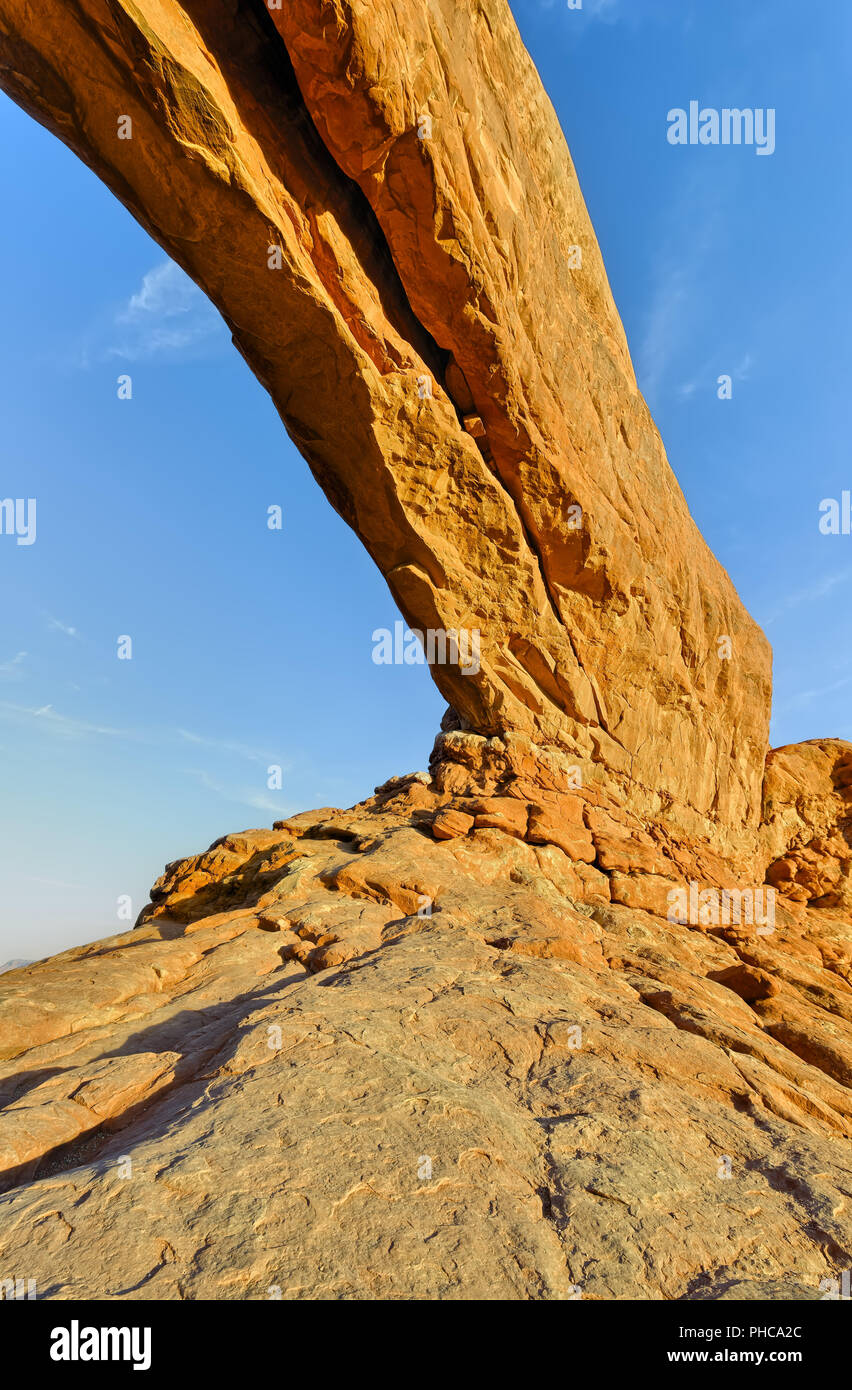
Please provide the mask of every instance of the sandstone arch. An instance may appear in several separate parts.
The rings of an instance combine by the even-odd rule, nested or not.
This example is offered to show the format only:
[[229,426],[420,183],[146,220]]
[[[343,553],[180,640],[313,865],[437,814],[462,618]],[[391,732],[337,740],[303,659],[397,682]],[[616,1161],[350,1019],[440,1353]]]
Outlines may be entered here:
[[[482,628],[482,669],[474,677],[438,665],[434,678],[457,712],[427,774],[394,778],[357,808],[310,811],[268,828],[223,836],[205,853],[168,865],[136,930],[7,973],[0,982],[0,1260],[50,1297],[111,1298],[417,1298],[815,1299],[848,1268],[852,1059],[852,746],[828,738],[767,754],[769,648],[695,529],[642,399],[563,138],[503,0],[286,0],[280,11],[248,0],[0,0],[0,84],[85,159],[219,307],[331,501],[359,534],[412,625]],[[667,914],[668,890],[745,893],[766,868],[780,899],[774,929]],[[585,775],[580,797],[565,780],[576,763]]]
[[[744,862],[755,852],[768,733],[770,662],[769,646],[695,528],[637,384],[597,245],[558,122],[503,0],[402,7],[393,0],[296,0],[272,11],[257,0],[91,0],[0,0],[0,81],[7,92],[80,155],[215,302],[330,500],[362,539],[412,627],[481,630],[481,668],[475,676],[437,665],[432,675],[466,728],[484,735],[519,734],[580,764],[588,779],[643,816]],[[133,138],[119,139],[119,118],[130,116]],[[434,383],[431,398],[417,392],[424,375]],[[270,269],[269,247],[279,248],[281,269]],[[722,638],[731,639],[731,660],[719,658]]]

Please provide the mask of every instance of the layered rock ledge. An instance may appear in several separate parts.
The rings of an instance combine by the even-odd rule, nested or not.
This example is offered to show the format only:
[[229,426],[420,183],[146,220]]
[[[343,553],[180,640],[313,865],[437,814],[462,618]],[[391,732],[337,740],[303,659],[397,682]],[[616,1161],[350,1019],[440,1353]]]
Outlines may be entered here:
[[[326,808],[220,840],[206,853],[168,865],[136,930],[0,977],[0,1186],[0,1270],[25,1270],[46,1297],[63,1298],[367,1298],[816,1299],[852,1260],[852,922],[841,905],[807,906],[796,892],[779,897],[771,933],[754,922],[672,922],[648,886],[675,883],[678,869],[662,842],[586,803],[572,814],[516,795],[455,793],[441,739],[437,773],[395,778],[351,811]],[[813,826],[802,819],[810,796],[822,819],[828,769],[852,762],[852,746],[818,744],[778,755],[779,776],[806,766],[794,824],[775,830],[792,861],[809,849]]]

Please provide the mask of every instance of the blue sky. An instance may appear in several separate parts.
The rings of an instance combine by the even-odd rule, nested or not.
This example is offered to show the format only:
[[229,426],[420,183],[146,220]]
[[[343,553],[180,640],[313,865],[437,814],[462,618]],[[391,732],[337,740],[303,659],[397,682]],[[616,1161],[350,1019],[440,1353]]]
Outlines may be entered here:
[[[353,803],[390,775],[424,767],[444,706],[423,668],[373,665],[371,633],[398,616],[378,572],[319,491],[214,311],[83,165],[7,100],[0,96],[0,179],[5,192],[0,244],[4,314],[0,348],[0,400],[4,432],[2,496],[37,498],[37,541],[26,547],[0,536],[0,756],[3,776],[0,959],[36,957],[122,928],[117,899],[127,894],[135,916],[166,860],[199,851],[224,832],[267,823],[287,811]],[[852,537],[819,532],[819,502],[852,487],[849,406],[852,365],[848,229],[852,200],[845,117],[852,34],[852,8],[843,0],[713,0],[588,0],[576,11],[561,0],[516,0],[512,8],[568,137],[643,388],[696,521],[772,641],[775,655],[774,743],[828,735],[850,738]],[[747,147],[671,146],[666,114],[694,100],[703,106],[776,109],[776,150],[768,158]],[[732,400],[717,400],[719,375],[733,377]],[[121,373],[132,375],[132,400],[116,398]],[[270,505],[282,507],[282,531],[266,529]],[[118,660],[118,638],[132,636],[132,660]],[[281,790],[268,788],[269,766],[281,766]]]

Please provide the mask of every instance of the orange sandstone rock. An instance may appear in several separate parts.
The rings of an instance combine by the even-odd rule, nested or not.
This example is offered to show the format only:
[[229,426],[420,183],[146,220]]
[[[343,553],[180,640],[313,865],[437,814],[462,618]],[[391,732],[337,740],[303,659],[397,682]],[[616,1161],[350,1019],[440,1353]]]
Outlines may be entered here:
[[432,822],[432,832],[436,839],[449,839],[467,834],[474,826],[474,816],[452,809],[446,809],[439,812]]
[[[632,807],[647,825],[660,821],[732,861],[755,856],[770,701],[769,647],[694,525],[636,381],[593,231],[560,127],[504,0],[438,0],[424,8],[392,0],[293,0],[276,10],[212,0],[42,0],[38,7],[0,0],[0,80],[5,90],[81,155],[218,306],[332,503],[363,540],[409,623],[421,630],[480,632],[477,669],[435,663],[431,673],[467,730],[489,737],[518,734],[559,753]],[[119,116],[132,121],[132,139],[118,139]]]
[[[134,931],[0,976],[0,1183],[6,1190],[0,1259],[65,1297],[264,1298],[273,1283],[289,1298],[567,1298],[757,1298],[809,1298],[852,1257],[847,1205],[852,1177],[852,745],[828,739],[768,753],[769,647],[694,526],[636,381],[597,245],[560,127],[503,0],[291,0],[280,11],[219,0],[0,0],[0,85],[82,157],[217,305],[329,499],[369,550],[406,619],[420,630],[478,634],[467,668],[435,660],[431,674],[451,705],[426,773],[392,779],[354,809],[325,808],[234,836],[166,867]],[[762,881],[779,895],[773,926],[677,919],[672,894]],[[110,1180],[128,1153],[144,1175],[142,1188]],[[730,1161],[732,1182],[718,1181],[719,1155]]]

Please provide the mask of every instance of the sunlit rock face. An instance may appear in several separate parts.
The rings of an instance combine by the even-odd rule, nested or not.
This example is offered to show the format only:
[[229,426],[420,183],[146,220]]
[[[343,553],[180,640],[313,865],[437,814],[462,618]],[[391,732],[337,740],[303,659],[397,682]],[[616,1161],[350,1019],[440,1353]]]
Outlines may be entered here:
[[219,0],[88,0],[78,5],[0,0],[0,79],[9,93],[81,154],[217,304],[331,501],[360,536],[413,628],[481,634],[476,665],[434,664],[434,678],[467,729],[489,736],[515,732],[567,753],[593,782],[635,811],[740,862],[755,852],[770,697],[770,649],[694,526],[636,381],[593,231],[559,124],[503,0],[353,3],[293,0],[278,8]]
[[852,927],[848,910],[807,907],[779,895],[769,934],[752,922],[671,921],[666,913],[614,900],[623,881],[655,882],[648,836],[591,808],[571,816],[509,796],[461,797],[440,788],[450,763],[440,776],[397,777],[353,810],[322,809],[232,836],[166,870],[137,929],[0,977],[0,1270],[22,1270],[52,1297],[186,1299],[298,1298],[819,1299],[852,1254],[845,1196],[852,1181]]

